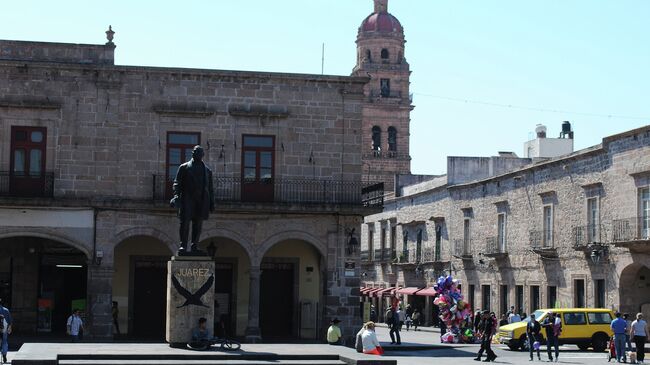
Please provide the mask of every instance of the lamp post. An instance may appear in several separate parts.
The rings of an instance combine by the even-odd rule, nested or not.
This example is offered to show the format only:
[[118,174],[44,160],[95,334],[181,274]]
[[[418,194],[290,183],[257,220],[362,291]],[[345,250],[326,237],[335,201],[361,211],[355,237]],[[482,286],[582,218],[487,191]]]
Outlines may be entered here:
[[602,261],[600,260],[608,254],[608,248],[606,245],[599,242],[591,242],[588,247],[591,252],[590,254],[590,258],[592,262],[594,265],[597,265]]

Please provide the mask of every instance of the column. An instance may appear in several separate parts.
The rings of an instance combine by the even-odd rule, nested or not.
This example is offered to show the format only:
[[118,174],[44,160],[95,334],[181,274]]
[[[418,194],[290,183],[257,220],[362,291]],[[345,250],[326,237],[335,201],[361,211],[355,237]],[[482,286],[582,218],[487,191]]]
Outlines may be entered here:
[[246,341],[250,343],[255,343],[261,341],[261,332],[259,326],[260,295],[260,283],[261,271],[259,266],[251,266],[249,278],[249,294],[248,317],[248,324],[245,333]]
[[112,309],[112,286],[113,266],[109,264],[99,265],[90,263],[87,267],[87,285],[86,326],[89,330],[90,337],[95,340],[112,340],[113,336]]

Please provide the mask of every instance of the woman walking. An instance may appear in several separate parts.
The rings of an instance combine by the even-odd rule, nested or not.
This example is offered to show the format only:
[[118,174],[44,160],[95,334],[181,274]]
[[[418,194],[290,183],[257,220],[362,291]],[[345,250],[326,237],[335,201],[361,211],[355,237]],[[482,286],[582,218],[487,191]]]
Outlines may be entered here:
[[629,335],[633,338],[636,348],[637,362],[644,363],[645,348],[645,344],[647,340],[650,336],[647,323],[643,318],[643,313],[637,313],[636,320],[632,322]]

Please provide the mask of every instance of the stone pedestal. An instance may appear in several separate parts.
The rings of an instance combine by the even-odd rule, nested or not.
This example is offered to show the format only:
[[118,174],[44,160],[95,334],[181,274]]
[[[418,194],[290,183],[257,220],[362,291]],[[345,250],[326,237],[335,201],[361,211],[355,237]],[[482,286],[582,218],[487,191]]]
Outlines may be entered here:
[[199,318],[203,317],[207,319],[207,326],[211,333],[214,333],[213,325],[214,309],[214,296],[215,268],[214,261],[209,257],[181,256],[174,256],[168,263],[167,294],[166,341],[172,346],[182,346],[191,341],[192,330],[197,327]]

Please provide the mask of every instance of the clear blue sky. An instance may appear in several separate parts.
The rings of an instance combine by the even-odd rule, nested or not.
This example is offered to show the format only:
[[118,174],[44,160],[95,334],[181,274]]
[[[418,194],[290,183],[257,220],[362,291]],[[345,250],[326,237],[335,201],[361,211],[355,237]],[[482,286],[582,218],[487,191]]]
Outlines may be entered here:
[[[445,173],[447,155],[494,155],[498,151],[513,151],[522,156],[523,144],[538,123],[547,124],[550,136],[558,135],[562,120],[572,121],[576,135],[576,148],[583,148],[599,143],[603,137],[650,123],[650,1],[642,0],[497,0],[389,0],[389,10],[403,23],[407,40],[406,56],[412,70],[411,86],[416,107],[411,116],[412,173]],[[106,27],[111,23],[115,31],[116,63],[124,65],[144,65],[310,73],[321,73],[321,43],[326,43],[325,74],[349,75],[355,61],[355,40],[359,24],[373,9],[372,0],[335,0],[91,1],[22,1],[3,1],[0,39],[6,39],[88,43],[104,43]]]

